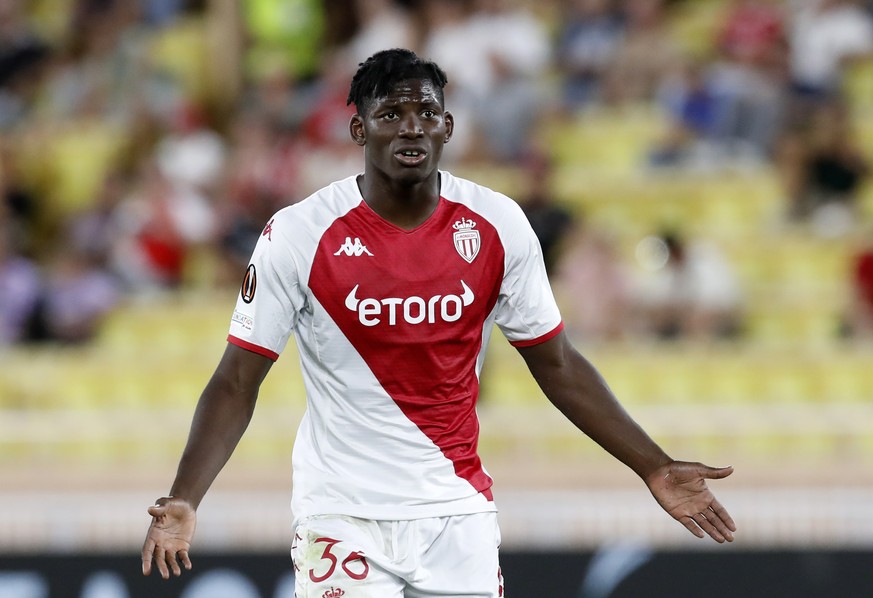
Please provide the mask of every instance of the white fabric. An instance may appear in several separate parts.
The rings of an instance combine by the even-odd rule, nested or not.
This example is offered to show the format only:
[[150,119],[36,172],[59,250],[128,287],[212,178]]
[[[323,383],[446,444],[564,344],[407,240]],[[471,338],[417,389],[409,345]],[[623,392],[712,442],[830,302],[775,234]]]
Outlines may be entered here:
[[500,536],[495,513],[480,513],[462,516],[418,519],[410,521],[376,521],[346,517],[319,517],[306,519],[296,526],[292,550],[298,598],[321,598],[334,595],[346,598],[426,598],[438,596],[454,596],[496,598],[503,595],[503,584],[498,559]]
[[[240,294],[230,328],[230,341],[275,359],[294,332],[309,404],[295,440],[293,511],[297,518],[321,514],[338,514],[377,519],[410,519],[495,510],[488,477],[475,455],[479,424],[469,411],[478,393],[478,377],[491,328],[496,323],[512,343],[535,344],[558,332],[561,322],[535,237],[520,208],[511,199],[443,172],[440,205],[429,221],[414,231],[402,231],[380,219],[363,202],[354,177],[346,178],[277,213],[261,236],[251,261],[258,280],[253,295]],[[467,268],[454,244],[454,212],[467,214],[481,232],[482,246]],[[450,372],[409,374],[426,362],[437,367],[461,353],[465,360]],[[385,273],[400,262],[409,263],[409,281],[385,280]],[[409,344],[372,351],[372,347],[402,333],[405,326]],[[373,289],[386,287],[399,298],[380,301]],[[429,307],[429,320],[415,324],[418,305]],[[420,386],[428,396],[408,395]],[[481,276],[494,270],[493,284]],[[447,275],[445,261],[456,262]],[[467,414],[459,430],[451,428]],[[354,233],[344,231],[354,221]],[[320,262],[325,271],[312,270]]]
[[799,9],[792,25],[791,38],[791,69],[794,79],[805,84],[828,88],[832,88],[838,83],[844,59],[873,53],[873,20],[862,10],[855,6],[841,6],[821,11],[813,5]]

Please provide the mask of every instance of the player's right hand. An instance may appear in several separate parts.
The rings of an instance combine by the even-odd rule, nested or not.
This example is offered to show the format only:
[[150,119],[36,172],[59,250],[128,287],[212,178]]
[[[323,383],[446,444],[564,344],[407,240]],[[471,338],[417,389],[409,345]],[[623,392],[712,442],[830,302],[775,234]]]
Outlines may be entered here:
[[672,461],[655,471],[646,482],[653,495],[664,510],[696,536],[703,539],[707,534],[719,543],[732,542],[737,528],[732,518],[707,487],[706,480],[716,480],[725,478],[733,473],[733,467],[712,467],[699,463]]
[[190,570],[192,566],[189,556],[189,551],[196,525],[196,513],[191,504],[181,498],[165,497],[157,500],[155,505],[148,508],[148,513],[153,517],[142,551],[142,570],[144,575],[150,575],[153,561],[163,579],[169,579],[171,570],[175,576],[181,575],[180,561],[186,570]]

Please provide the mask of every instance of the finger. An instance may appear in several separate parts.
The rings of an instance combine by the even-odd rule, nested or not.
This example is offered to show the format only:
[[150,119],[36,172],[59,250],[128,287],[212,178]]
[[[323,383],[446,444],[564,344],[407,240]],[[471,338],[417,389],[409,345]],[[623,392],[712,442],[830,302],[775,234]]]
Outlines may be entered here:
[[160,574],[163,579],[169,579],[169,571],[167,566],[166,555],[164,549],[157,545],[154,555],[154,560]]
[[701,476],[710,479],[722,479],[732,474],[734,470],[732,466],[722,467],[715,468],[717,467],[702,466]]
[[145,543],[142,552],[142,571],[144,576],[149,576],[151,572],[152,566],[153,550],[154,552],[155,542],[150,538],[148,538]]
[[684,517],[679,520],[690,532],[699,538],[704,538],[705,536],[704,532],[703,532],[691,517]]
[[733,535],[725,523],[716,512],[712,510],[708,510],[705,514],[706,518],[718,531],[723,537],[723,538],[729,542],[733,542]]
[[704,513],[698,513],[693,518],[703,531],[719,543],[725,542],[725,538],[707,518]]
[[192,570],[192,564],[187,550],[182,550],[178,552],[180,560],[181,558],[182,563],[186,570]]
[[714,498],[710,507],[715,514],[719,517],[730,531],[735,532],[737,528],[735,523],[725,508]]
[[165,506],[153,505],[148,508],[148,513],[153,517],[158,518],[165,515],[167,509]]
[[173,575],[177,577],[181,575],[181,569],[177,557],[177,553],[167,551],[166,556],[166,560],[173,574]]

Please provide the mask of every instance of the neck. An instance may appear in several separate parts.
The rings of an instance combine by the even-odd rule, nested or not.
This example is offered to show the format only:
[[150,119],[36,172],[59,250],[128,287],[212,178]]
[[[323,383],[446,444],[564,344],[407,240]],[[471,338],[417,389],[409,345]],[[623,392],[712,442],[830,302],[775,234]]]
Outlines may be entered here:
[[427,220],[437,207],[440,194],[440,178],[437,170],[425,180],[408,183],[375,176],[365,171],[364,175],[358,177],[357,184],[364,200],[373,211],[382,218],[398,227],[409,230],[418,226]]

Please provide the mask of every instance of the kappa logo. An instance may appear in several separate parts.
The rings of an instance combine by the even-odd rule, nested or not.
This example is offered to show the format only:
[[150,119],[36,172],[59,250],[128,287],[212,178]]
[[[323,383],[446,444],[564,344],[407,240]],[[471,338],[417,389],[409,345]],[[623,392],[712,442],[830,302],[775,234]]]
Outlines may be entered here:
[[460,219],[462,220],[454,222],[453,227],[456,231],[453,235],[454,245],[460,256],[470,264],[475,259],[479,252],[481,241],[479,231],[474,229],[476,222],[465,218]]
[[414,325],[425,323],[432,324],[438,320],[444,322],[455,322],[461,318],[464,307],[469,306],[475,299],[473,291],[461,280],[462,291],[461,295],[436,295],[427,299],[415,296],[406,298],[392,297],[380,299],[371,298],[357,299],[359,285],[355,285],[345,299],[346,308],[356,313],[361,324],[368,327],[376,326],[386,319],[389,326],[396,326],[399,319]]
[[368,250],[366,246],[362,244],[359,238],[355,237],[353,242],[351,237],[346,237],[344,242],[340,247],[333,255],[337,255],[344,254],[348,256],[353,256],[358,257],[365,254],[372,257],[374,255]]
[[321,598],[340,598],[346,594],[341,588],[334,588],[332,585],[329,590],[325,591]]

